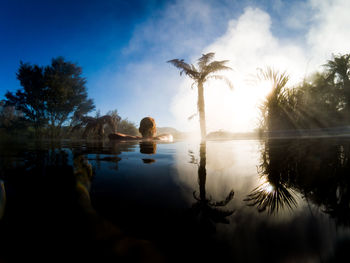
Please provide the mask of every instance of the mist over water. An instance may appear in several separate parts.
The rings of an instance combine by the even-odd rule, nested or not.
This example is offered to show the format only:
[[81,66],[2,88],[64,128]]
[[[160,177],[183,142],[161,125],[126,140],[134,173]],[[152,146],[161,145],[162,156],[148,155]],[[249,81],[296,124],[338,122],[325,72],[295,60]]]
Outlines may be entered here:
[[[6,192],[7,204],[0,207],[4,213],[0,226],[3,231],[0,241],[8,251],[20,251],[24,249],[21,244],[14,245],[14,241],[30,233],[53,240],[65,233],[79,244],[77,254],[87,243],[94,246],[93,258],[104,260],[113,255],[118,258],[117,251],[106,249],[112,244],[123,244],[119,235],[110,235],[104,230],[106,226],[111,229],[118,228],[128,237],[150,240],[166,257],[167,262],[175,262],[185,256],[189,258],[248,261],[275,262],[292,259],[329,262],[343,252],[342,246],[350,240],[348,199],[347,186],[349,143],[347,139],[261,140],[209,141],[179,141],[171,143],[140,142],[76,143],[68,142],[52,145],[25,144],[11,149],[2,145],[6,152],[2,159],[2,195]],[[90,166],[93,172],[89,194],[89,202],[83,198],[88,192],[80,193],[80,198],[76,204],[74,191],[62,196],[61,189],[72,191],[68,168],[73,166],[75,171]],[[59,248],[63,256],[70,251],[74,243],[68,242]],[[79,188],[89,185],[85,177],[78,177]],[[101,243],[108,235],[110,239],[106,248],[101,251]],[[25,249],[33,255],[37,254],[29,242]],[[70,212],[73,204],[82,214]],[[7,241],[13,229],[17,229],[9,244]],[[54,230],[56,223],[60,223],[61,234]],[[70,213],[71,220],[64,220],[66,213]],[[54,252],[56,248],[46,245],[49,251]],[[65,170],[65,176],[54,173]],[[41,224],[43,215],[47,223]],[[21,220],[14,219],[21,214]],[[25,179],[26,187],[21,186]]]
[[[20,54],[24,56],[13,76],[21,87],[16,92],[6,79],[2,87],[10,86],[0,101],[0,263],[65,261],[74,262],[295,262],[348,262],[350,243],[350,0],[264,1],[252,0],[238,1],[175,0],[158,5],[159,1],[140,1],[135,5],[112,1],[106,5],[98,2],[69,4],[54,2],[38,7],[38,3],[4,4],[9,16],[0,17],[0,25],[13,25],[5,30],[3,51],[12,50],[3,62],[8,63]],[[74,55],[67,59],[58,55],[49,65],[42,65],[50,52],[56,56],[55,45],[42,45],[49,41],[63,47],[63,55]],[[78,19],[84,27],[76,27]]]

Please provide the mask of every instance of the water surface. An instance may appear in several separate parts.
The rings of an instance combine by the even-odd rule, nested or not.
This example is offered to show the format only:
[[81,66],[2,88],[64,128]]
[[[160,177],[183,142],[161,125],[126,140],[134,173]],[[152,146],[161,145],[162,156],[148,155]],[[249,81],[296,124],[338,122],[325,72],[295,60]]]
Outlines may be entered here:
[[[136,241],[147,240],[147,253],[140,252],[141,257],[158,252],[166,262],[213,260],[220,262],[224,260],[239,262],[335,262],[345,255],[350,244],[350,182],[349,171],[350,139],[321,139],[277,140],[264,141],[246,140],[196,142],[182,141],[170,143],[140,142],[91,142],[79,141],[7,143],[1,143],[1,197],[0,201],[1,253],[5,262],[19,260],[22,255],[45,261],[59,257],[80,260],[113,261],[120,258],[120,245],[127,236]],[[90,164],[92,168],[92,177],[87,177],[82,172]]]

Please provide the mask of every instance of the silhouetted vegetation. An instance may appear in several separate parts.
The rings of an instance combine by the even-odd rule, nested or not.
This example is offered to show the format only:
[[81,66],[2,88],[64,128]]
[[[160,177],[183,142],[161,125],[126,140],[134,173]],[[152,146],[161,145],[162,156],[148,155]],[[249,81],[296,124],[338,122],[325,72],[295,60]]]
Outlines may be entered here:
[[25,119],[23,115],[20,111],[16,110],[15,106],[6,105],[6,101],[0,101],[0,133],[2,138],[5,134],[10,134],[15,135],[21,133],[27,132],[27,128],[29,127],[29,122]]
[[88,98],[86,87],[86,80],[82,76],[82,69],[74,63],[65,61],[62,57],[52,59],[52,64],[44,67],[21,62],[17,74],[17,78],[23,88],[14,93],[10,92],[5,93],[6,99],[0,102],[0,133],[2,136],[27,138],[32,137],[41,138],[45,137],[54,138],[106,138],[105,134],[117,132],[133,135],[140,135],[135,125],[126,118],[122,119],[118,114],[117,110],[110,111],[105,115],[101,117],[100,110],[96,111],[95,117],[86,115],[95,108],[93,100]]
[[[193,193],[193,197],[197,202],[193,204],[191,209],[193,213],[199,220],[199,224],[206,230],[211,232],[215,230],[215,223],[224,223],[228,225],[229,221],[227,217],[233,214],[235,210],[225,210],[220,208],[225,206],[233,199],[234,195],[234,191],[232,189],[225,200],[219,201],[214,201],[210,198],[207,198],[206,191],[206,175],[207,177],[206,168],[206,143],[205,141],[200,144],[200,159],[198,167],[198,175],[199,193],[198,197],[195,190]],[[190,154],[192,163],[197,164],[199,162],[195,160],[192,154]]]
[[[0,222],[1,235],[0,240],[2,251],[0,257],[3,262],[20,262],[23,258],[34,259],[38,262],[43,262],[55,255],[56,259],[68,258],[75,261],[90,262],[94,261],[107,262],[142,262],[149,257],[149,262],[158,262],[162,260],[158,252],[150,242],[135,238],[125,233],[117,226],[97,213],[91,202],[90,189],[94,173],[92,166],[83,155],[72,151],[73,166],[69,164],[69,156],[66,150],[52,148],[19,153],[26,159],[20,165],[4,168],[4,177],[5,185],[9,188],[9,201],[6,205],[4,216]],[[5,186],[0,178],[0,220],[2,215]]]
[[314,204],[327,214],[334,218],[337,224],[342,225],[350,226],[350,177],[348,176],[350,172],[350,141],[337,139],[306,139],[276,140],[272,139],[265,142],[261,155],[261,163],[259,167],[259,173],[262,178],[263,183],[255,189],[247,197],[248,204],[257,206],[260,212],[267,210],[270,214],[286,207],[293,210],[297,205],[296,193],[297,193],[307,201]]
[[92,100],[88,98],[86,88],[86,81],[81,75],[83,70],[75,64],[64,60],[61,56],[52,60],[51,65],[44,67],[21,62],[20,67],[17,73],[17,78],[23,88],[15,93],[6,92],[6,105],[15,106],[16,110],[20,111],[23,116],[34,128],[37,135],[41,135],[44,130],[49,132],[50,137],[59,136],[62,126],[72,119],[73,116],[83,116],[95,108]]
[[74,136],[80,138],[93,138],[102,139],[106,138],[108,134],[117,132],[132,135],[139,135],[138,129],[137,129],[135,124],[131,122],[126,118],[124,119],[118,114],[117,110],[110,111],[105,115],[101,116],[99,110],[98,110],[95,117],[87,116],[78,117],[73,119],[72,125],[70,132],[70,136]]
[[119,119],[113,118],[112,116],[108,115],[103,115],[105,116],[97,117],[88,117],[90,116],[80,118],[80,123],[74,126],[72,130],[73,132],[80,129],[84,126],[84,131],[82,135],[83,138],[87,138],[88,135],[91,134],[95,137],[102,139],[105,133],[104,130],[106,125],[108,125],[110,129],[114,132],[116,131],[117,124]]
[[127,119],[126,117],[125,119],[121,119],[121,120],[118,125],[117,131],[121,133],[122,133],[135,136],[139,136],[140,134],[135,124]]
[[211,78],[225,80],[231,89],[232,85],[228,79],[223,76],[219,75],[213,75],[213,73],[224,70],[230,70],[231,68],[225,65],[229,60],[217,61],[213,61],[215,53],[208,53],[202,55],[202,57],[198,59],[198,69],[193,64],[189,64],[185,63],[183,59],[175,59],[168,61],[180,70],[180,76],[184,73],[188,76],[194,80],[194,81],[191,87],[197,86],[198,94],[197,108],[199,113],[199,119],[200,123],[201,135],[202,140],[206,139],[206,122],[205,111],[204,92],[203,88],[206,81]]
[[[335,56],[324,65],[324,71],[320,73],[316,73],[306,79],[300,84],[293,88],[286,88],[289,77],[284,73],[279,73],[271,69],[260,72],[259,76],[261,79],[270,80],[272,84],[272,91],[267,97],[261,108],[262,116],[261,128],[265,131],[271,132],[275,135],[289,131],[296,131],[292,135],[310,133],[311,128],[316,130],[312,131],[322,134],[349,132],[344,126],[350,126],[350,54]],[[336,126],[338,130],[333,130]],[[343,131],[340,127],[344,127]]]

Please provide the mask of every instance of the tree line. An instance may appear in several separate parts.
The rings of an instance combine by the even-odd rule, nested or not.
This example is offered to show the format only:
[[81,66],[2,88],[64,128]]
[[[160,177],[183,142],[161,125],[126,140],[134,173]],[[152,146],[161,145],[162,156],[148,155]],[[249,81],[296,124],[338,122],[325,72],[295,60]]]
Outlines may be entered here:
[[[324,71],[315,73],[307,78],[301,83],[295,87],[286,87],[290,76],[285,72],[281,73],[271,68],[260,70],[257,77],[261,81],[266,80],[271,81],[272,89],[270,93],[260,107],[261,115],[259,129],[263,134],[278,134],[282,135],[291,134],[295,135],[299,134],[303,134],[305,130],[309,132],[314,129],[321,131],[328,128],[333,129],[336,127],[338,133],[349,131],[350,119],[350,54],[336,55],[324,65]],[[191,87],[192,89],[196,85],[198,93],[197,108],[199,114],[199,118],[202,140],[206,138],[206,124],[205,112],[204,91],[203,87],[207,80],[211,78],[225,80],[231,89],[232,85],[223,75],[216,75],[217,72],[224,70],[230,70],[231,68],[226,66],[227,60],[219,61],[214,60],[214,53],[203,54],[198,60],[198,66],[186,63],[183,59],[175,59],[167,61],[180,70],[180,75],[184,74],[190,77],[194,81]]]
[[[75,126],[85,128],[84,120],[95,108],[93,100],[87,96],[86,80],[82,75],[82,68],[75,63],[67,61],[62,57],[53,58],[50,65],[44,67],[21,62],[18,70],[16,74],[22,88],[14,92],[6,92],[4,100],[0,101],[0,128],[3,133],[11,134],[30,135],[37,137],[45,137],[56,138],[64,135],[68,136]],[[120,127],[121,132],[126,131],[130,133],[138,133],[135,124],[119,116],[116,110],[106,113],[115,119],[116,127]],[[90,116],[90,120],[98,120],[99,110],[94,118]],[[75,128],[75,134],[83,132]]]
[[[92,134],[97,132],[101,137],[101,127],[106,119],[98,119],[102,116],[93,117],[86,115],[94,110],[95,106],[92,99],[88,98],[86,87],[86,79],[82,76],[82,69],[74,63],[66,61],[61,57],[52,59],[51,65],[44,67],[21,62],[16,76],[23,88],[14,93],[8,91],[5,95],[6,99],[0,102],[0,129],[7,131],[21,131],[31,129],[36,136],[60,137],[63,130],[70,130],[76,127],[89,126]],[[260,108],[261,112],[260,131],[270,133],[284,133],[293,132],[294,135],[315,129],[321,129],[345,127],[350,126],[350,54],[340,55],[335,56],[324,64],[324,71],[312,74],[296,87],[287,87],[289,77],[287,73],[281,73],[270,68],[259,71],[258,79],[271,81],[272,89]],[[196,86],[198,91],[198,98],[197,105],[202,139],[206,138],[206,127],[204,95],[204,85],[209,78],[224,80],[232,89],[232,85],[224,76],[215,74],[223,70],[231,70],[226,64],[228,60],[214,61],[214,53],[208,53],[199,58],[197,67],[180,59],[175,59],[168,61],[180,70],[180,74],[184,73],[195,81],[191,87]],[[138,133],[135,125],[126,119],[121,119],[117,112],[110,111],[107,115],[114,118],[113,121],[121,132],[134,135]]]
[[262,112],[260,127],[263,131],[274,133],[282,133],[293,131],[297,134],[302,134],[311,130],[331,132],[332,130],[336,130],[340,133],[348,130],[350,123],[350,54],[340,55],[334,56],[323,65],[323,71],[315,73],[309,76],[301,83],[294,87],[287,87],[289,77],[285,72],[281,73],[270,68],[262,71],[258,74],[260,79],[270,80],[272,83],[272,90],[261,106],[261,114]]

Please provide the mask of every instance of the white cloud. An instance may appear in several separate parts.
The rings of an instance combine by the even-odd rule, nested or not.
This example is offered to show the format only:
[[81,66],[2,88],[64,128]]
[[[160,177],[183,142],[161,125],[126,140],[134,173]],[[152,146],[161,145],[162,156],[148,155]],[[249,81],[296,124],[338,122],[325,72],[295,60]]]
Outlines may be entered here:
[[307,42],[313,55],[313,59],[319,63],[325,63],[326,59],[330,59],[330,54],[346,53],[350,53],[350,30],[349,32],[350,24],[350,1],[346,0],[311,0],[310,4],[314,11],[314,14],[311,27],[307,35]]
[[206,44],[209,37],[215,32],[217,25],[222,18],[215,19],[216,15],[216,9],[213,9],[209,4],[204,1],[197,0],[189,1],[183,1],[181,0],[167,5],[163,10],[155,12],[147,21],[139,25],[135,30],[128,46],[124,49],[124,53],[128,55],[134,52],[138,52],[147,50],[150,54],[169,56],[173,56],[173,54],[187,55],[194,51],[199,52]]
[[[200,52],[214,36],[218,37],[220,25],[226,23],[226,19],[222,15],[222,8],[213,6],[201,0],[185,1],[180,0],[164,6],[164,9],[153,12],[149,19],[136,27],[128,46],[122,51],[126,59],[134,57],[135,61],[127,63],[123,69],[117,68],[107,72],[110,77],[106,78],[105,74],[100,82],[107,83],[111,102],[113,100],[120,113],[137,123],[142,117],[149,115],[155,118],[158,126],[174,126],[181,130],[189,130],[189,127],[176,127],[174,117],[170,111],[170,105],[173,97],[178,91],[181,80],[173,67],[165,62],[180,56],[191,56]],[[127,103],[120,101],[126,97]],[[121,92],[124,96],[118,96]]]
[[[291,82],[297,83],[304,75],[306,64],[305,57],[302,49],[295,45],[283,43],[271,33],[271,20],[268,14],[256,8],[247,8],[243,14],[236,20],[230,21],[227,32],[213,43],[204,49],[203,53],[212,52],[216,52],[216,59],[221,60],[228,59],[234,71],[225,73],[235,87],[233,92],[231,91],[221,83],[217,82],[208,83],[205,88],[206,96],[206,110],[208,131],[222,129],[236,131],[245,131],[250,130],[256,127],[258,108],[260,101],[267,92],[264,88],[256,86],[250,81],[257,68],[263,68],[270,66],[283,71],[286,70],[292,77]],[[174,103],[173,110],[182,126],[185,126],[185,116],[189,116],[195,110],[196,94],[190,91],[182,89],[180,95],[175,98]]]
[[[154,116],[161,126],[173,126],[183,131],[199,130],[198,118],[188,122],[188,117],[196,112],[197,98],[196,89],[190,90],[191,82],[187,77],[180,77],[177,70],[165,61],[175,58],[184,58],[193,63],[205,52],[215,52],[217,60],[228,59],[234,71],[225,73],[236,87],[232,92],[221,81],[211,81],[205,88],[208,132],[220,129],[239,131],[254,129],[257,123],[258,105],[267,92],[266,85],[258,87],[249,81],[259,68],[273,66],[281,71],[286,70],[291,76],[291,84],[299,82],[303,77],[317,69],[333,54],[349,52],[350,35],[347,30],[350,26],[350,18],[347,14],[350,9],[348,0],[329,0],[298,2],[291,4],[281,0],[274,1],[270,8],[279,14],[277,19],[261,9],[250,7],[243,10],[242,6],[255,1],[246,1],[239,5],[230,1],[222,1],[218,4],[203,0],[186,1],[178,0],[153,13],[147,21],[137,26],[128,47],[124,49],[125,58],[134,57],[138,59],[128,63],[123,70],[118,69],[107,72],[112,76],[108,81],[104,79],[105,83],[110,83],[110,97],[123,114],[136,122],[145,114]],[[127,104],[117,98],[121,88],[125,94],[130,94]]]
[[[299,28],[301,34],[305,34],[303,37],[285,34],[281,37],[274,35],[271,29],[271,18],[269,14],[257,8],[247,8],[239,18],[229,22],[227,32],[207,46],[202,53],[215,52],[217,60],[229,59],[234,72],[226,73],[236,88],[232,93],[222,83],[216,82],[209,83],[205,88],[206,109],[208,132],[220,129],[235,131],[252,130],[257,125],[258,106],[268,90],[263,85],[257,86],[247,81],[255,73],[257,68],[262,68],[269,66],[288,73],[291,77],[289,85],[297,84],[308,74],[321,69],[320,66],[330,59],[332,53],[350,53],[350,36],[348,28],[350,28],[350,17],[348,13],[350,9],[350,2],[345,0],[329,1],[325,0],[321,1],[312,0],[304,3],[298,3],[291,7],[293,11],[289,18],[287,10],[285,14],[287,18],[284,22],[295,30]],[[181,83],[178,95],[174,98],[172,110],[177,120],[177,125],[181,127],[188,126],[187,117],[196,112],[196,101],[197,97],[194,91],[189,90],[190,84],[187,80]],[[196,120],[191,122],[191,128],[199,128]]]

